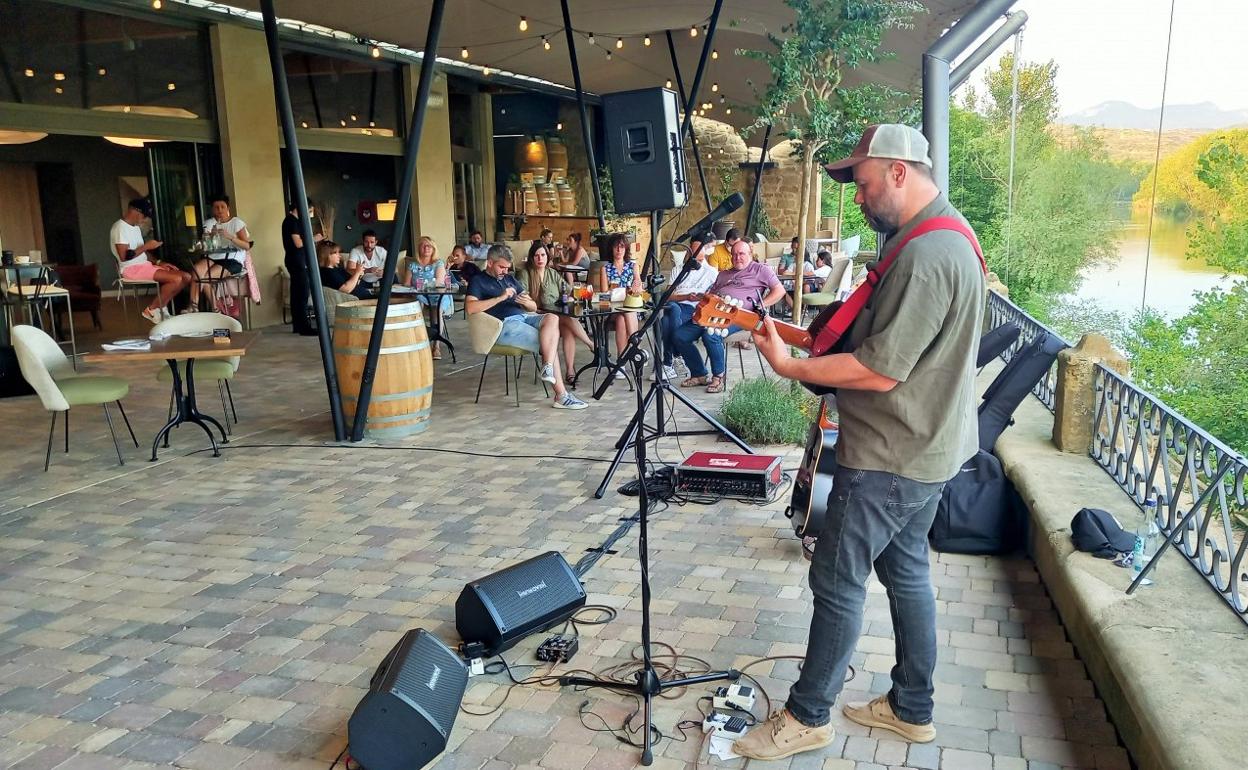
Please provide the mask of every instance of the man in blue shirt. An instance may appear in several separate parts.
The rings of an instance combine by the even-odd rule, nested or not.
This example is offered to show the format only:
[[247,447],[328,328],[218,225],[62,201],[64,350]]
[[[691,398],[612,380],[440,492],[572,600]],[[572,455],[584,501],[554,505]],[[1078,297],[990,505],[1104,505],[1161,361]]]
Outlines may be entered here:
[[512,254],[510,248],[500,244],[489,247],[486,269],[471,278],[466,295],[466,309],[469,314],[484,312],[502,321],[502,329],[495,343],[540,353],[543,363],[541,378],[555,389],[553,408],[578,410],[588,407],[585,402],[567,392],[562,381],[556,353],[560,340],[558,315],[537,313],[537,304],[510,273]]

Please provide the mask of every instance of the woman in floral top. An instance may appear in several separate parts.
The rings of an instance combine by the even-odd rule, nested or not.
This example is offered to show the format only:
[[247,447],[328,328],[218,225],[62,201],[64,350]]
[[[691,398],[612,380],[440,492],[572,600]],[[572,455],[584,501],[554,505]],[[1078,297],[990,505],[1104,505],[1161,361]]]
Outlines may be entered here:
[[[609,256],[599,277],[599,291],[606,291],[616,287],[625,287],[629,295],[641,295],[642,285],[635,262],[630,257],[627,239],[625,235],[617,233],[609,237],[605,251]],[[614,316],[615,335],[617,354],[621,354],[627,345],[628,338],[638,329],[638,320],[636,312],[620,312]],[[623,371],[619,370],[616,377],[624,377]]]

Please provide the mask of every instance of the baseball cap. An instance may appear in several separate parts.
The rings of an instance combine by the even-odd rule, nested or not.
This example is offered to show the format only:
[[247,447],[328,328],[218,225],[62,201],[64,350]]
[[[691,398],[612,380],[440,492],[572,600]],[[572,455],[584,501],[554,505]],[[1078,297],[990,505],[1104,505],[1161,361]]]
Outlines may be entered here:
[[137,210],[146,217],[150,218],[152,215],[152,207],[150,202],[144,198],[138,198],[130,200],[127,207]]
[[932,163],[928,154],[929,144],[923,134],[914,128],[900,124],[877,124],[867,128],[858,144],[848,157],[826,165],[825,170],[837,182],[844,183],[853,182],[853,168],[859,163],[870,158],[880,158],[922,163],[930,168]]

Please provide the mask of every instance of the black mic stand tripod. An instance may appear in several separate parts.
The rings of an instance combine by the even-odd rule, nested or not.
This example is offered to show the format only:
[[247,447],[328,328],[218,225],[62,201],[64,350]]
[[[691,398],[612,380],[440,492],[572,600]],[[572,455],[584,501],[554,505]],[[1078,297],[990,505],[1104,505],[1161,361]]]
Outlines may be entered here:
[[[659,377],[643,397],[640,386],[636,390],[637,409],[629,429],[621,438],[622,446],[611,469],[613,473],[626,446],[633,446],[638,476],[638,510],[639,538],[638,542],[642,605],[641,628],[642,667],[633,683],[574,676],[560,676],[559,683],[563,686],[610,689],[637,694],[642,700],[644,718],[641,763],[647,767],[653,763],[653,731],[652,699],[665,690],[724,680],[736,681],[741,675],[738,670],[717,671],[695,676],[665,680],[660,678],[652,660],[650,612],[651,594],[648,569],[648,516],[650,504],[645,478],[647,470],[646,442],[660,435],[633,438],[638,425],[644,425],[644,416],[655,396],[667,387],[660,368]],[[595,399],[601,399],[614,380],[614,372],[629,364],[638,384],[642,381],[649,355],[642,345],[646,334],[653,326],[673,291],[690,271],[692,266],[687,261],[678,277],[655,304],[655,309],[638,331],[631,336],[629,344],[608,376],[593,394]],[[746,451],[752,450],[678,392],[677,396]],[[658,211],[652,214],[653,235],[651,253],[658,248]]]
[[[746,453],[754,454],[753,448],[669,382],[663,370],[662,333],[655,334],[655,379],[643,398],[640,392],[645,370],[633,367],[638,396],[638,409],[615,444],[616,452],[594,495],[596,499],[601,499],[628,450],[636,445],[671,436],[721,435]],[[640,348],[647,332],[659,323],[673,293],[698,263],[691,253],[686,259],[680,272],[653,306],[651,313],[641,327],[630,338],[629,345],[593,395],[600,400],[618,370],[631,363],[630,356],[636,352],[646,353]],[[713,430],[682,430],[668,428],[663,396],[666,392],[711,426]],[[656,288],[662,281],[658,268],[659,212],[651,213],[652,239],[641,274],[646,277],[652,296],[656,296]],[[652,427],[644,421],[653,403],[656,407],[656,424]],[[638,471],[644,475],[644,468]]]

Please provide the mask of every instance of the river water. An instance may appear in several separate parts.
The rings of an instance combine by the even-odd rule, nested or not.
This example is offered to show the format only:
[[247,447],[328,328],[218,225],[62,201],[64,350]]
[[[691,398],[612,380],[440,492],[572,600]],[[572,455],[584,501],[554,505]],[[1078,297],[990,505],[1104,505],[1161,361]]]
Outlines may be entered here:
[[[1083,270],[1081,287],[1071,296],[1080,300],[1094,301],[1103,307],[1129,316],[1140,310],[1142,301],[1168,318],[1175,318],[1184,314],[1195,302],[1195,293],[1217,287],[1229,287],[1234,280],[1225,277],[1221,268],[1211,267],[1202,260],[1187,258],[1186,223],[1157,216],[1154,220],[1150,249],[1147,215],[1135,216],[1125,227],[1120,238],[1117,258]],[[1147,296],[1144,288],[1147,263]]]

